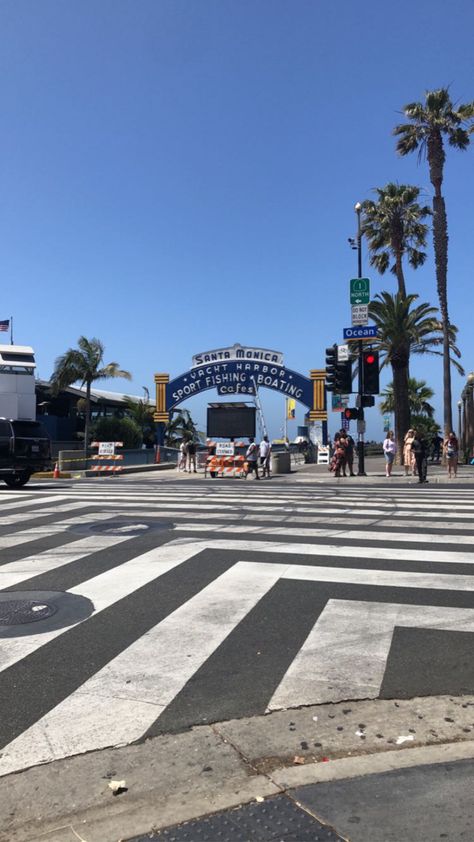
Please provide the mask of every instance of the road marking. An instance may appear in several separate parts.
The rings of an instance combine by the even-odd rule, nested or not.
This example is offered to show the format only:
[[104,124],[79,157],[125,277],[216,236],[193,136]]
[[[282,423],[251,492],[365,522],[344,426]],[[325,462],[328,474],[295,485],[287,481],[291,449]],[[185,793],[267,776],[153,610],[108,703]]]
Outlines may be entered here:
[[330,599],[304,644],[290,666],[269,703],[268,711],[300,705],[320,704],[358,698],[375,698],[379,696],[395,627],[425,628],[474,632],[474,609],[468,609]]

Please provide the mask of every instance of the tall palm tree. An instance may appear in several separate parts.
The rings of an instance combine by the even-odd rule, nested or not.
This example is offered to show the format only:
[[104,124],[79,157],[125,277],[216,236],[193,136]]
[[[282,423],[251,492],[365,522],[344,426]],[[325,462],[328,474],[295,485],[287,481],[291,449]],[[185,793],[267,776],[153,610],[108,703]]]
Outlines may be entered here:
[[[410,411],[411,415],[415,414],[424,415],[431,419],[434,415],[435,409],[429,402],[434,397],[434,391],[427,385],[426,381],[408,377],[408,392]],[[381,395],[383,399],[379,405],[381,413],[393,413],[395,410],[395,400],[393,382],[389,382]]]
[[103,365],[104,347],[101,341],[96,338],[88,339],[84,335],[78,338],[78,348],[71,348],[56,359],[54,371],[51,378],[53,393],[57,394],[61,390],[77,382],[81,383],[81,388],[86,387],[85,427],[84,446],[86,459],[89,440],[90,418],[90,399],[92,383],[98,380],[113,378],[124,378],[131,381],[131,375],[128,371],[120,370],[118,362],[113,362]]
[[444,142],[459,150],[466,150],[469,145],[474,123],[474,102],[460,105],[453,103],[450,97],[448,87],[425,92],[425,103],[418,102],[410,103],[404,107],[404,113],[410,122],[396,126],[393,133],[398,137],[397,150],[403,156],[417,150],[419,158],[426,158],[428,162],[430,179],[434,189],[433,202],[433,232],[437,287],[443,334],[443,383],[444,425],[446,436],[452,428],[452,411],[450,353],[450,340],[447,285],[448,247],[448,232],[445,202],[442,192],[445,158]]
[[[378,331],[377,347],[383,359],[382,367],[388,364],[392,366],[395,420],[395,432],[399,455],[402,453],[404,436],[410,425],[410,412],[408,383],[410,354],[443,354],[438,349],[443,342],[443,335],[437,309],[426,303],[413,306],[418,297],[415,293],[404,297],[399,294],[393,295],[388,292],[382,292],[369,304],[369,315],[377,327]],[[451,361],[462,373],[462,368],[454,357],[460,358],[460,351],[455,344],[456,328],[451,324],[449,334],[450,348],[454,356]]]
[[420,188],[410,185],[399,185],[391,182],[382,188],[376,188],[377,200],[367,200],[362,203],[362,220],[361,233],[366,237],[370,255],[370,263],[383,275],[388,268],[397,277],[399,294],[406,297],[406,289],[403,268],[403,258],[407,255],[409,264],[415,269],[422,265],[426,259],[426,239],[429,228],[423,220],[432,214],[430,208],[419,203]]

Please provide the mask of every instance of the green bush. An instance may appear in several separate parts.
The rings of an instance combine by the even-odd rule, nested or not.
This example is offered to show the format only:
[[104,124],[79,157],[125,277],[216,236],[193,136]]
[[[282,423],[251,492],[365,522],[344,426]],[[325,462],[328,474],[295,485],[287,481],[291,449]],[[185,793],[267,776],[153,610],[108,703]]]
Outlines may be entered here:
[[125,449],[132,449],[141,447],[143,439],[142,431],[136,421],[127,417],[122,418],[112,417],[104,417],[99,419],[92,425],[92,436],[93,440],[102,441],[122,441]]

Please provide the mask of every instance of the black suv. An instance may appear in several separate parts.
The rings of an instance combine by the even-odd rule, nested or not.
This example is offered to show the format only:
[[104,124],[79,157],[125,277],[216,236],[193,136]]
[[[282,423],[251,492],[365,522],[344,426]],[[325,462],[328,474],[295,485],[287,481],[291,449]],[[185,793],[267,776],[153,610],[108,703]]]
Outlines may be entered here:
[[51,445],[49,437],[41,422],[22,420],[10,420],[0,418],[0,477],[9,487],[19,487],[25,484],[34,472],[51,469]]

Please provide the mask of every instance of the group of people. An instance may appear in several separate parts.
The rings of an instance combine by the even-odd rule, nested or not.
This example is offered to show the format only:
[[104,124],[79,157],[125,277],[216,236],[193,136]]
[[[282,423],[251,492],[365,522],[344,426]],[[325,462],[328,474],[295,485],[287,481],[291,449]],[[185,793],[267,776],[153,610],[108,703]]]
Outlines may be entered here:
[[334,472],[336,477],[341,477],[341,472],[344,477],[348,475],[346,469],[349,468],[349,476],[355,476],[353,469],[355,442],[351,435],[342,428],[340,431],[335,434],[333,445],[333,455],[329,466],[329,470]]
[[180,455],[178,465],[178,471],[191,472],[197,473],[196,460],[196,443],[191,439],[183,439],[179,447]]
[[245,457],[248,468],[248,473],[255,473],[256,480],[260,480],[259,470],[259,466],[262,473],[262,477],[270,477],[271,451],[271,444],[266,434],[263,438],[259,445],[258,445],[253,438],[249,438],[249,445],[247,449]]
[[[403,449],[403,461],[406,477],[410,474],[418,477],[420,483],[428,482],[427,477],[427,463],[429,452],[429,445],[422,433],[410,428],[405,435]],[[448,477],[456,477],[459,451],[459,444],[455,433],[451,432],[444,441],[436,434],[436,442],[432,441],[433,449],[436,445],[439,453],[442,440],[443,448],[443,453],[446,458]],[[383,446],[386,463],[386,476],[390,478],[397,448],[392,431],[388,431]],[[432,454],[432,462],[434,458],[434,448]]]

